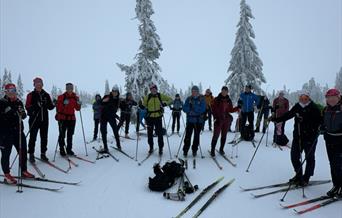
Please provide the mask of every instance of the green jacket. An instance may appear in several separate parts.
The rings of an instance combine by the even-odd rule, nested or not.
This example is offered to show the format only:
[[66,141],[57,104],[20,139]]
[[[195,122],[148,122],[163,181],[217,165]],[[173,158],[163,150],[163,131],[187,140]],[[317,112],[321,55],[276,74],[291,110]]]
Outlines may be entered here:
[[[172,98],[163,94],[161,94],[157,93],[160,95],[160,99],[159,100],[158,95],[152,96],[152,94],[150,94],[146,96],[144,98],[143,102],[143,106],[145,106],[147,110],[147,117],[151,117],[155,118],[160,117],[163,115],[163,111],[164,112],[162,103],[164,103],[167,105],[171,105],[173,100],[172,99]],[[150,95],[151,95],[150,100],[149,97]],[[162,102],[159,101],[161,100]]]

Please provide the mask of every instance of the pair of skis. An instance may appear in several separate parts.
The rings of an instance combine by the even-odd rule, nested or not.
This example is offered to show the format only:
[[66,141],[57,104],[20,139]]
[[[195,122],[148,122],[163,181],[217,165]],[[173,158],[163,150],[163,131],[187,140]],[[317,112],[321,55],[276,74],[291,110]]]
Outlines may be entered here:
[[[289,183],[287,182],[283,182],[285,183],[271,184],[273,185],[262,186],[250,188],[246,188],[240,187],[244,192],[260,190],[274,188],[280,188],[278,189],[260,194],[251,194],[254,198],[258,198],[274,194],[284,192],[286,192],[288,189]],[[306,186],[315,186],[329,183],[332,181],[330,180],[315,180],[317,181],[312,181]],[[294,190],[302,188],[301,186],[294,186],[290,188],[290,190]]]
[[321,201],[323,201],[322,202],[312,205],[312,206],[301,210],[295,209],[293,210],[298,214],[302,214],[313,211],[320,208],[324,207],[338,201],[342,200],[342,198],[334,197],[330,197],[326,195],[323,195],[321,196],[307,200],[297,203],[289,205],[281,205],[282,208],[287,209],[295,208],[301,206],[303,206]]
[[[216,150],[219,155],[230,164],[234,167],[238,166],[229,159],[231,158],[229,158],[224,154],[221,153],[217,150]],[[211,152],[208,150],[209,155],[211,158],[215,163],[217,167],[221,170],[224,168],[220,165],[220,164],[216,158],[216,156],[211,156]]]
[[[188,168],[188,158],[185,158],[184,161],[184,166],[187,171]],[[195,156],[192,160],[193,169],[196,169],[197,165],[196,167],[196,159]]]
[[[202,199],[204,195],[205,195],[219,183],[225,178],[223,177],[221,177],[215,181],[202,190],[195,199],[191,201],[189,205],[182,210],[175,218],[179,218],[185,214],[188,211],[198,202]],[[224,185],[213,194],[209,199],[196,213],[193,217],[197,217],[201,214],[202,214],[205,209],[222,193],[225,189],[233,183],[235,179],[233,179]]]
[[97,159],[102,159],[102,157],[110,157],[116,161],[117,162],[119,162],[119,159],[112,154],[108,151],[107,153],[100,153],[102,152],[93,146],[92,148],[98,153],[98,155],[96,159],[99,160]]

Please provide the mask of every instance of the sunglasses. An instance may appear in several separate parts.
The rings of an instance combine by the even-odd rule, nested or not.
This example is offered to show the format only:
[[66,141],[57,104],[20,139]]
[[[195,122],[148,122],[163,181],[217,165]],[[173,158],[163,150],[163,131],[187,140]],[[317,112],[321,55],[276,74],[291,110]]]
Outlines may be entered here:
[[307,97],[309,96],[303,95],[298,98],[302,101],[307,101],[311,98]]
[[11,89],[6,89],[6,92],[9,93],[17,93],[17,89],[15,88],[9,88]]

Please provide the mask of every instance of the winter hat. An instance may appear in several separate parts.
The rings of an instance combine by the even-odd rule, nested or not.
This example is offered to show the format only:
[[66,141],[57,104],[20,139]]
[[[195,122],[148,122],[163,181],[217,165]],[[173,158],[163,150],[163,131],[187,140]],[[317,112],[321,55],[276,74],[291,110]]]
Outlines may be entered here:
[[119,92],[119,89],[117,85],[115,85],[112,87],[112,91],[115,92]]
[[199,92],[199,87],[195,85],[194,85],[191,90],[191,91],[195,91]]
[[155,88],[157,91],[158,89],[157,85],[152,83],[151,85],[150,83],[150,87],[149,85],[150,90]]
[[41,78],[37,77],[33,80],[33,85],[38,84],[36,83],[41,83],[43,86],[43,80]]
[[335,88],[331,88],[333,89],[330,89],[326,92],[325,97],[334,96],[340,96],[341,94],[339,90]]
[[9,84],[6,84],[4,88],[5,88],[5,92],[10,93],[16,93],[17,92],[15,84],[11,83],[7,83]]
[[221,89],[221,91],[225,90],[223,91],[228,91],[228,87],[227,86],[223,86]]
[[304,95],[310,97],[310,95],[309,91],[305,90],[303,90],[299,92],[299,96],[303,96]]
[[74,87],[75,86],[71,83],[66,83],[66,89],[72,88],[73,90]]
[[131,96],[133,95],[129,92],[126,93],[126,98],[130,97]]
[[206,89],[206,93],[211,93],[211,90],[210,89]]
[[175,97],[180,97],[180,95],[178,94],[176,94]]

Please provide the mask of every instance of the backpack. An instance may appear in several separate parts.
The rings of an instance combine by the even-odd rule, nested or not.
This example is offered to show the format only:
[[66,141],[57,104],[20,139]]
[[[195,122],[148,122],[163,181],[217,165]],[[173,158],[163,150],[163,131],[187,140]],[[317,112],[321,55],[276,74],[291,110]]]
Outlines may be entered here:
[[173,162],[168,162],[162,167],[161,168],[159,164],[154,165],[153,169],[155,174],[155,177],[151,178],[150,176],[149,178],[149,182],[148,186],[150,190],[155,191],[161,192],[166,190],[171,187],[172,187],[175,182],[176,178],[183,176],[185,170],[184,166],[179,163],[175,162],[177,161],[171,161]]
[[[160,110],[154,111],[148,111],[148,114],[159,112],[162,113],[164,112],[163,103],[163,102],[161,98],[161,95],[158,91],[157,96],[160,102],[160,106],[161,106]],[[153,97],[151,93],[149,94],[148,95],[147,103],[146,106],[147,111],[148,109],[148,104],[151,98]]]
[[254,138],[255,134],[253,128],[253,126],[251,125],[246,125],[243,129],[242,127],[241,134],[241,138],[246,141],[252,141]]

